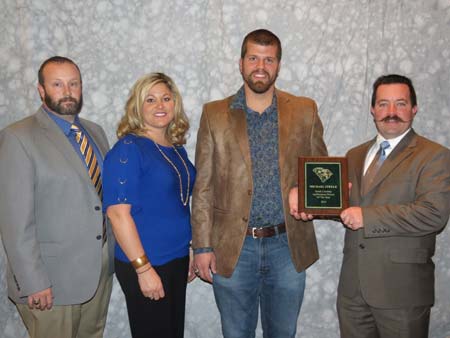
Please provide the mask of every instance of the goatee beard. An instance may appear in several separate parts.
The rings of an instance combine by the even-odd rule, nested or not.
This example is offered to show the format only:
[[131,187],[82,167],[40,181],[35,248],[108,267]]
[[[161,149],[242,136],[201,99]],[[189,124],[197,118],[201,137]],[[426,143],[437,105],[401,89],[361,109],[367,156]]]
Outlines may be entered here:
[[[60,115],[77,115],[81,111],[83,102],[83,98],[81,94],[80,99],[78,102],[75,98],[71,97],[66,97],[57,101],[57,102],[53,101],[51,97],[47,95],[46,95],[44,99],[44,101],[48,108]],[[66,106],[62,105],[67,102],[71,102],[73,104]]]

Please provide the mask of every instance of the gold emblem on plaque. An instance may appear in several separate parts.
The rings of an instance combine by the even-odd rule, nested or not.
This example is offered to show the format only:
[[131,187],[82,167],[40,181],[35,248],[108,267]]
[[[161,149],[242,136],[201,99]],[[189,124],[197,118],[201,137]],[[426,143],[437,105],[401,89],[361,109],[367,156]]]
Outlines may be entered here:
[[333,177],[333,173],[328,169],[320,167],[315,167],[313,170],[313,171],[319,178],[322,183],[324,183],[331,178],[332,175]]

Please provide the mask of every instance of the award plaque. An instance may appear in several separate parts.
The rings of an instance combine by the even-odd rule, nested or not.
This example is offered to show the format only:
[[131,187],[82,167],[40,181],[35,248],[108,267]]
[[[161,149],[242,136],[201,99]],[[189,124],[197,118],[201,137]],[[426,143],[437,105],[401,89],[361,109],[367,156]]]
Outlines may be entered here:
[[300,157],[299,160],[299,212],[304,212],[320,218],[332,218],[339,217],[341,211],[347,208],[349,204],[348,200],[349,196],[347,160],[345,157]]

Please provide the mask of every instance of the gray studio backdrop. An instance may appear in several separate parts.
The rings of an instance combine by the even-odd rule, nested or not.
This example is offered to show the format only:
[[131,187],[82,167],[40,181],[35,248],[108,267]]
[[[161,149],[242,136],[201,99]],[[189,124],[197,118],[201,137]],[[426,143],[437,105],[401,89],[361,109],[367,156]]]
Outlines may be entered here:
[[[238,61],[242,38],[249,31],[262,27],[272,30],[280,37],[284,48],[278,88],[316,99],[325,129],[325,139],[331,155],[342,156],[351,147],[373,136],[375,132],[369,112],[370,86],[378,75],[389,72],[403,73],[413,78],[418,93],[419,109],[414,125],[418,132],[450,147],[450,0],[284,0],[237,0],[233,1],[215,0],[95,0],[81,1],[43,0],[0,0],[0,128],[34,112],[40,104],[36,88],[38,67],[43,60],[54,54],[64,55],[74,59],[82,69],[85,103],[82,114],[104,126],[111,143],[115,142],[115,130],[130,88],[137,78],[147,72],[162,71],[173,77],[180,88],[191,124],[187,148],[192,160],[202,103],[234,94],[241,84]],[[298,337],[317,338],[334,338],[339,336],[335,305],[337,282],[342,255],[343,229],[339,223],[321,221],[316,223],[321,259],[307,271],[307,289],[298,325]],[[203,338],[220,337],[220,322],[210,286],[197,280],[188,286],[186,328],[186,338]],[[432,311],[431,338],[450,337],[450,237],[448,228],[439,235],[436,257],[436,302]],[[13,306],[7,299],[5,282],[6,258],[0,248],[0,338],[26,338],[26,332]],[[115,280],[105,334],[107,338],[130,338],[124,300],[119,286]]]

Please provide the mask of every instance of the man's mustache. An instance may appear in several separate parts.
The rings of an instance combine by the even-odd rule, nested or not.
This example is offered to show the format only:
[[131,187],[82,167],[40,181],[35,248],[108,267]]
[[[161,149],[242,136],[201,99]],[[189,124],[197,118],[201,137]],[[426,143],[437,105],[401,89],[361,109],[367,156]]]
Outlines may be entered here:
[[58,102],[61,103],[70,102],[77,103],[77,100],[75,98],[71,97],[66,97],[64,98],[59,100]]
[[392,122],[407,123],[411,121],[412,120],[405,120],[396,115],[392,116],[387,116],[382,119],[378,120],[374,119],[375,122]]
[[254,71],[250,74],[251,76],[255,74],[259,74],[257,73],[261,74],[261,73],[268,77],[270,77],[269,73],[267,71],[263,70],[256,70]]

